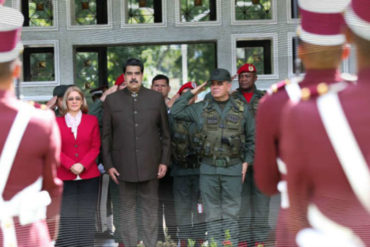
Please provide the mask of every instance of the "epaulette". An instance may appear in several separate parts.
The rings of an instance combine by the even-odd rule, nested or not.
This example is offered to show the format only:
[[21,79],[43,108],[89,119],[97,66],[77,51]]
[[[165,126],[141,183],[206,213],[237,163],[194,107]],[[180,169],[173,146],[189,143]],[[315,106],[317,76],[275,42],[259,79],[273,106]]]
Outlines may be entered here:
[[234,98],[233,101],[233,103],[237,110],[240,110],[238,111],[242,112],[244,111],[245,103],[241,100],[238,98]]
[[307,87],[302,89],[301,92],[301,98],[303,101],[307,101],[311,99],[314,99],[327,93],[332,92],[336,93],[341,91],[346,88],[349,84],[348,82],[340,82],[332,84],[328,84],[324,82],[322,82],[315,86]]
[[291,83],[292,82],[288,79],[281,81],[274,84],[267,90],[267,93],[270,94],[270,95],[278,92],[282,89],[287,85]]
[[345,82],[350,83],[354,83],[354,84],[356,83],[358,78],[357,75],[352,74],[348,73],[341,73],[341,79]]
[[327,83],[323,82],[317,85],[309,87],[303,88],[301,90],[301,100],[306,101],[317,97],[321,95],[326,94],[329,90],[329,86]]

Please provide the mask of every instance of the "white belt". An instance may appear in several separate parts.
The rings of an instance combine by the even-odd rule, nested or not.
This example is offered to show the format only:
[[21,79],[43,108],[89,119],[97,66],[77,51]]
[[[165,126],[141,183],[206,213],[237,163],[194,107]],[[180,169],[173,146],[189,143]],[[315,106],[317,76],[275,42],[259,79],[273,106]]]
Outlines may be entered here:
[[0,201],[0,216],[1,228],[3,232],[4,237],[4,241],[3,243],[5,247],[12,246],[17,246],[16,234],[16,230],[14,224],[13,217],[17,216],[19,219],[21,225],[26,225],[46,218],[46,206],[50,204],[51,200],[48,191],[39,191],[42,184],[42,178],[39,178],[36,182],[27,187],[18,193],[9,201]]
[[[282,180],[278,183],[277,188],[281,195],[281,203],[280,207],[284,209],[289,208],[290,202],[289,203],[288,190],[287,182],[288,181]],[[283,175],[287,175],[287,168],[285,163],[279,158],[278,157],[276,161],[277,163],[279,172]]]
[[326,247],[330,246],[343,247],[365,247],[365,245],[359,237],[349,228],[341,225],[333,221],[321,213],[319,209],[315,205],[311,204],[308,208],[308,219],[310,224],[313,228],[307,228],[302,230],[297,234],[296,239],[298,246],[303,247]]

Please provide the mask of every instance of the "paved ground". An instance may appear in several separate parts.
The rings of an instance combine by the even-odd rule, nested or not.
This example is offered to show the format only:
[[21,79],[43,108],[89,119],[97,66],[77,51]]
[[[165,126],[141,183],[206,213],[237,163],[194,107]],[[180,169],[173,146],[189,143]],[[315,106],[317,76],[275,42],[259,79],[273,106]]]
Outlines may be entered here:
[[[274,228],[275,230],[275,226],[279,209],[280,199],[280,197],[279,196],[275,196],[271,198],[270,207],[270,224],[273,230]],[[95,247],[116,247],[119,245],[113,241],[115,240],[109,239],[97,238],[96,240]],[[274,245],[271,243],[270,242],[269,247],[271,246],[272,247]]]

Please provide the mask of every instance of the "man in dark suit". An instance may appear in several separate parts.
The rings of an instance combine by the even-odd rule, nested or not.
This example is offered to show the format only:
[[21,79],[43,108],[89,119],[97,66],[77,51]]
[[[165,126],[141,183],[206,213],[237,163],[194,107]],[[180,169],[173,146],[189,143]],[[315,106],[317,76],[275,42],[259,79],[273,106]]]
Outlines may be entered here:
[[[170,138],[166,106],[161,94],[143,87],[142,83],[144,66],[139,59],[129,59],[124,66],[124,74],[127,88],[112,94],[107,97],[104,103],[103,130],[103,153],[104,165],[112,178],[120,186],[120,196],[123,200],[121,205],[122,231],[123,243],[127,246],[136,246],[141,239],[146,246],[156,246],[157,234],[158,184],[158,179],[162,178],[166,173],[170,158]],[[142,222],[140,230],[143,239],[138,237],[137,214]]]

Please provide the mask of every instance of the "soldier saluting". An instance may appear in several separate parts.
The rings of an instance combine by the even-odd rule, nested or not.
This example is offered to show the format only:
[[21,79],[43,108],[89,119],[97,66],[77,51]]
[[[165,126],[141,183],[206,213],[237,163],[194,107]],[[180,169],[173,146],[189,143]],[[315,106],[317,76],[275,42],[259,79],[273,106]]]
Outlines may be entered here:
[[14,9],[2,6],[0,1],[0,121],[1,128],[0,133],[0,246],[51,246],[51,240],[57,236],[56,228],[60,205],[62,189],[62,182],[55,176],[60,157],[60,136],[53,112],[46,110],[40,110],[20,101],[15,98],[13,81],[18,78],[21,72],[21,66],[18,56],[23,49],[20,39],[20,34],[23,21],[23,17],[21,13]]
[[[254,180],[254,166],[249,166],[246,176],[246,180],[243,184],[242,193],[242,203],[240,212],[239,227],[240,231],[239,236],[239,241],[241,246],[250,245],[261,247],[263,247],[269,233],[270,229],[268,220],[269,214],[270,197],[263,194],[257,187]],[[255,116],[258,108],[259,100],[265,95],[265,91],[258,90],[255,84],[258,77],[256,67],[252,64],[245,64],[237,70],[239,87],[236,91],[232,93],[232,96],[239,99],[247,104],[253,115]]]
[[230,241],[233,245],[237,245],[238,241],[238,220],[241,201],[241,191],[248,165],[253,162],[254,148],[254,119],[244,103],[231,97],[229,93],[231,86],[231,77],[229,72],[224,69],[215,69],[210,76],[211,98],[195,104],[188,105],[189,100],[200,92],[207,85],[205,83],[182,95],[175,103],[171,110],[171,113],[175,119],[181,119],[194,122],[201,127],[201,132],[204,134],[201,154],[200,179],[200,189],[205,211],[209,244],[213,240],[220,246],[225,238],[225,231],[229,229],[230,235]]

